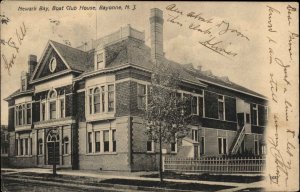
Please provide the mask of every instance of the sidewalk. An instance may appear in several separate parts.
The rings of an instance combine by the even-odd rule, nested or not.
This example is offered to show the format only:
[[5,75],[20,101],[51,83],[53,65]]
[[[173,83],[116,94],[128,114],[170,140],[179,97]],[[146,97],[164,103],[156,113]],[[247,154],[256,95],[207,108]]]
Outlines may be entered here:
[[[131,180],[154,181],[159,181],[159,178],[152,178],[140,177],[143,175],[152,174],[158,172],[120,172],[104,171],[100,171],[66,170],[59,170],[58,169],[57,174],[61,175],[74,176],[84,177],[95,178],[98,180],[113,179],[127,179]],[[230,189],[220,190],[220,192],[233,191],[250,188],[256,188],[261,187],[264,181],[254,182],[256,183],[238,183],[228,182],[206,181],[193,180],[173,179],[164,179],[164,181],[174,182],[179,183],[191,183],[211,185],[222,185],[226,186],[235,187]],[[22,172],[43,173],[52,173],[52,169],[33,168],[15,169],[8,168],[4,168],[0,170],[7,171],[11,171],[7,173],[5,173],[2,175],[9,174],[14,174],[11,172],[18,173]]]

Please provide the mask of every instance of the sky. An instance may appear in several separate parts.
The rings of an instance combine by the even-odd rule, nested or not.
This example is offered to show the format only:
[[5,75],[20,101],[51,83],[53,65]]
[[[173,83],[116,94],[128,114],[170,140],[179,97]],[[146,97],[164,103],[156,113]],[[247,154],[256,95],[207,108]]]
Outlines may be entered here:
[[[270,92],[265,88],[269,85],[266,79],[266,48],[262,45],[267,39],[259,32],[266,30],[266,22],[261,19],[267,17],[264,4],[260,3],[242,3],[230,2],[224,3],[192,2],[186,3],[180,2],[176,2],[176,8],[185,13],[191,12],[200,13],[203,18],[212,18],[215,24],[221,21],[225,21],[230,23],[230,28],[234,28],[247,36],[251,40],[246,40],[232,34],[223,38],[222,41],[232,40],[231,46],[224,45],[225,48],[232,48],[238,52],[238,56],[227,58],[199,44],[199,42],[205,36],[197,31],[188,29],[189,23],[202,23],[187,17],[181,16],[181,20],[184,24],[184,28],[168,21],[171,16],[177,16],[174,11],[167,10],[168,5],[173,4],[172,2],[76,2],[2,2],[1,6],[1,14],[9,18],[8,24],[1,24],[1,39],[8,41],[9,37],[16,38],[15,31],[24,23],[26,27],[26,36],[19,47],[19,51],[16,55],[15,63],[10,70],[10,76],[5,68],[3,57],[1,57],[1,123],[7,124],[7,104],[3,99],[19,88],[21,71],[28,71],[27,63],[29,54],[37,55],[39,61],[49,39],[63,43],[68,40],[74,48],[84,43],[96,39],[116,31],[122,26],[129,24],[134,28],[141,31],[145,31],[145,36],[146,44],[150,46],[150,23],[149,21],[150,9],[156,7],[164,11],[164,51],[167,58],[183,64],[191,63],[196,67],[201,64],[203,70],[211,70],[216,76],[228,76],[230,80],[264,95],[268,96]],[[94,6],[98,7],[102,5],[105,6],[122,6],[123,10],[97,11],[66,10],[67,6],[75,7],[84,6]],[[38,10],[40,6],[49,7],[50,11],[19,11],[19,7],[27,8],[36,6]],[[1,52],[9,59],[14,50],[10,47],[1,44]],[[64,5],[64,11],[51,11],[52,6],[60,7]],[[124,6],[126,5],[135,6],[136,10],[124,10]],[[50,21],[60,21],[55,23]]]

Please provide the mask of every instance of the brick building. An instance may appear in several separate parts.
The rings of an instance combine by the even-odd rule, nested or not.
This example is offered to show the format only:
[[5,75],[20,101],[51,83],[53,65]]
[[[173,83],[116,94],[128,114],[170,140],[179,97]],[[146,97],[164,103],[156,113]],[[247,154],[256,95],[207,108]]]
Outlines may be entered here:
[[163,15],[160,9],[151,9],[150,23],[151,27],[151,48],[145,45],[145,34],[128,25],[109,35],[93,41],[88,51],[85,46],[74,48],[50,40],[46,46],[41,57],[38,62],[36,56],[30,54],[28,64],[28,72],[21,73],[20,88],[9,96],[6,100],[9,106],[9,119],[8,126],[10,146],[9,155],[11,165],[23,167],[46,167],[55,162],[61,167],[65,167],[77,169],[116,170],[129,171],[157,169],[159,160],[158,153],[159,149],[153,141],[148,141],[141,116],[143,103],[147,101],[151,79],[152,66],[157,60],[167,63],[180,73],[182,80],[180,87],[180,93],[191,95],[191,112],[194,117],[190,135],[175,143],[163,147],[168,154],[183,157],[216,156],[227,154],[234,154],[245,151],[258,155],[264,153],[264,142],[263,135],[266,123],[267,113],[266,98],[262,95],[231,82],[227,77],[215,77],[211,72],[193,68],[193,65],[181,65],[164,57],[163,46]]

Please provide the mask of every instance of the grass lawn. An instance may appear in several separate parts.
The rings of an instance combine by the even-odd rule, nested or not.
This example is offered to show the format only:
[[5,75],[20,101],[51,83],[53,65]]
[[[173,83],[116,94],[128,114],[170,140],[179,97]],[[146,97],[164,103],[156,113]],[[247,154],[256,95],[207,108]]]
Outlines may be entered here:
[[188,190],[205,191],[215,191],[225,189],[229,189],[234,187],[219,185],[208,185],[204,184],[188,183],[167,182],[160,183],[159,181],[146,181],[138,180],[120,179],[109,179],[101,181],[101,183],[114,184],[127,185],[145,187],[156,187],[170,189]]
[[[264,177],[262,176],[245,176],[225,175],[221,175],[201,174],[185,174],[179,173],[165,172],[164,174],[164,178],[169,179],[176,179],[195,180],[208,181],[227,182],[246,183],[251,183],[260,181],[264,179]],[[155,178],[159,178],[159,175],[157,174],[153,174],[151,175],[144,175],[143,177]]]

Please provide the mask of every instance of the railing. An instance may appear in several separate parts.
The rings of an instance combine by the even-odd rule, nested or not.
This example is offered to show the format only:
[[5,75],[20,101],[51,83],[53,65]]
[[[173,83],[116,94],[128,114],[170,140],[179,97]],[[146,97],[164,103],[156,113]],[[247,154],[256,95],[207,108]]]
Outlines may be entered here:
[[238,133],[235,140],[234,141],[232,145],[232,147],[230,151],[231,154],[236,154],[244,138],[245,134],[245,126],[243,126],[241,130]]
[[188,172],[193,172],[214,173],[260,173],[264,171],[265,159],[264,157],[239,157],[241,158],[233,157],[210,157],[205,158],[196,159],[190,158],[164,158],[164,171]]

